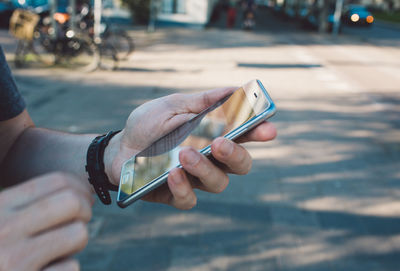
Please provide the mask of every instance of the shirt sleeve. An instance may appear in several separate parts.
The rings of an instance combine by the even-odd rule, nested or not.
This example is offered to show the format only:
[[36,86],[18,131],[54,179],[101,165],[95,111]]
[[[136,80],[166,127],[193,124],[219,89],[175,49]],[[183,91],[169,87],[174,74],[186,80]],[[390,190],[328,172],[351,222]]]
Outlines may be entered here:
[[2,49],[0,45],[0,121],[7,120],[17,116],[24,110],[26,106],[24,101],[18,90],[14,79],[11,73],[11,71],[6,61],[6,60]]

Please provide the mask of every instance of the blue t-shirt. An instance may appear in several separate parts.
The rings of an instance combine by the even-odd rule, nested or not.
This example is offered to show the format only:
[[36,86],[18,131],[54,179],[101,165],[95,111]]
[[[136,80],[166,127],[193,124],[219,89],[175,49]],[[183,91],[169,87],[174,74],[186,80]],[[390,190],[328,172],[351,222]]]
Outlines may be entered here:
[[11,73],[11,71],[6,61],[6,60],[2,49],[0,45],[0,121],[8,120],[20,114],[25,108],[25,103],[22,97],[18,91],[15,81]]

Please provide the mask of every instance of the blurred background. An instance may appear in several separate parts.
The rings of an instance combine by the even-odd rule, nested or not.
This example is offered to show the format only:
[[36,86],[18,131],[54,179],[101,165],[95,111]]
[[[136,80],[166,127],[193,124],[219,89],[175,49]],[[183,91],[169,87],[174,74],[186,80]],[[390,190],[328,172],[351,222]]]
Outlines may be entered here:
[[136,0],[83,2],[79,0],[1,0],[0,5],[0,41],[36,125],[73,133],[103,132],[122,128],[131,110],[149,100],[173,93],[186,93],[233,85],[241,85],[255,78],[261,79],[277,105],[278,112],[271,120],[278,128],[278,138],[272,142],[246,144],[254,159],[252,172],[245,176],[232,176],[230,186],[220,195],[198,192],[198,204],[192,211],[181,211],[157,204],[138,202],[123,210],[114,205],[110,207],[96,202],[90,228],[91,239],[87,248],[78,255],[83,270],[390,270],[400,269],[400,0],[349,0],[284,0],[251,2],[204,0]]

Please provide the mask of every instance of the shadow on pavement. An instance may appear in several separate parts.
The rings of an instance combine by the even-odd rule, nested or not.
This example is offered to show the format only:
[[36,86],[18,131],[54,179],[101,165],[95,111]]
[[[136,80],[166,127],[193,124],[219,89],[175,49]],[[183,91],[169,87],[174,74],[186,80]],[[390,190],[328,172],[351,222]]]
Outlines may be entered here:
[[271,64],[250,63],[238,63],[237,66],[239,67],[252,68],[271,69],[288,69],[299,68],[303,69],[316,68],[321,68],[322,66],[323,65],[315,64]]
[[[355,268],[348,262],[358,262],[357,270],[398,270],[398,251],[391,248],[386,242],[397,242],[400,231],[400,218],[357,215],[343,212],[312,211],[276,203],[270,204],[248,205],[237,203],[201,202],[190,214],[184,215],[167,207],[163,208],[150,204],[142,204],[131,217],[124,216],[125,225],[119,216],[110,215],[104,225],[105,229],[100,238],[95,239],[89,248],[89,255],[103,256],[104,251],[114,256],[106,270],[166,270],[172,266],[176,269],[193,270],[224,266],[224,259],[232,259],[226,270],[242,270],[246,266],[250,266],[255,270],[337,270],[347,270]],[[83,259],[82,264],[89,270],[96,265]],[[208,225],[200,230],[199,223]],[[369,269],[374,265],[378,269]]]

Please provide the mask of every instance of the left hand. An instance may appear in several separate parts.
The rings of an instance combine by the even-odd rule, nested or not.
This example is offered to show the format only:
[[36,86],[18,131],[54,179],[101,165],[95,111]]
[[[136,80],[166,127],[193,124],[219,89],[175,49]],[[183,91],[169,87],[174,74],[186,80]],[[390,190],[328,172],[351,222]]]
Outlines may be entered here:
[[69,258],[86,246],[89,238],[87,224],[90,220],[92,215],[92,207],[94,200],[87,182],[81,182],[77,177],[63,173],[53,173],[40,176],[23,183],[1,191],[0,196],[0,270],[39,270],[43,271],[58,270],[79,270],[79,262]]
[[[276,128],[270,123],[264,122],[234,142],[221,137],[214,140],[211,145],[212,155],[218,161],[219,167],[192,147],[187,147],[180,151],[179,160],[184,169],[175,168],[170,172],[167,183],[146,195],[143,200],[168,204],[180,209],[190,209],[196,205],[197,198],[193,190],[195,188],[214,193],[220,193],[226,188],[229,182],[228,173],[244,175],[248,173],[251,168],[252,160],[246,149],[237,143],[251,141],[265,141],[272,140],[276,135]],[[106,149],[104,161],[107,173],[112,183],[118,184],[122,166],[124,162],[144,149],[161,137],[187,121],[194,116],[229,94],[237,88],[225,88],[193,94],[174,94],[151,101],[142,105],[132,112],[127,121],[126,126],[122,132],[113,137],[109,145]]]

